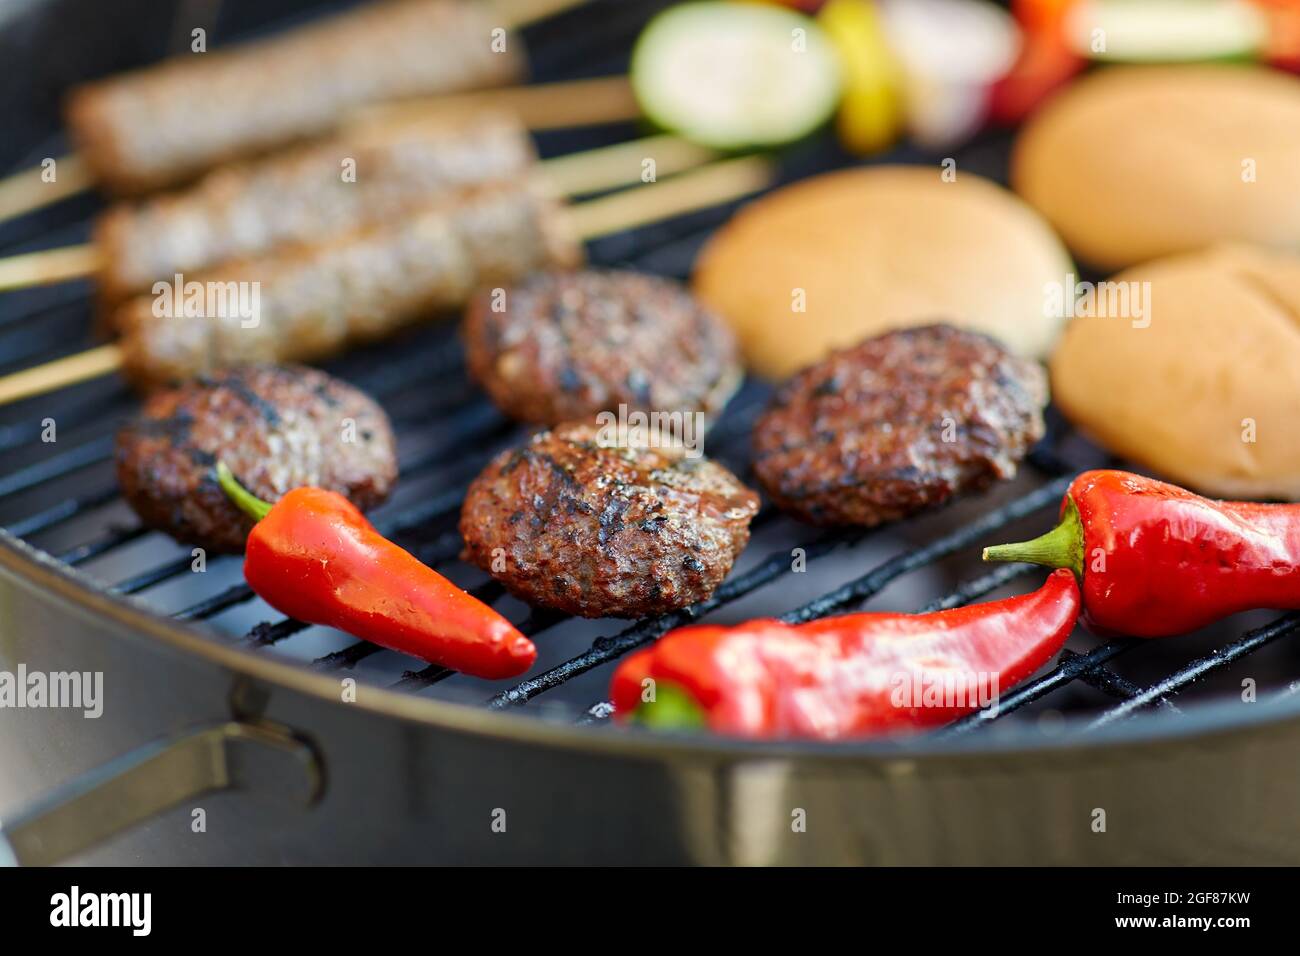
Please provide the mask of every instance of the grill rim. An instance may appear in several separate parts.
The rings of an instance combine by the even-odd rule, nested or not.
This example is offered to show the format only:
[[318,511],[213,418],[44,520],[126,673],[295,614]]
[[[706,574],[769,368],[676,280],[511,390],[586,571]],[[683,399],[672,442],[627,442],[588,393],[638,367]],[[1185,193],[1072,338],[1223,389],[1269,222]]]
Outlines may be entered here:
[[1206,701],[1175,714],[1161,709],[1086,730],[1093,715],[1068,716],[1061,730],[1048,733],[1035,725],[1005,724],[997,732],[828,742],[799,740],[761,741],[707,734],[672,734],[632,726],[613,731],[606,727],[540,719],[536,717],[421,696],[370,684],[354,703],[339,700],[337,679],[306,667],[230,643],[222,633],[201,623],[181,622],[152,611],[138,599],[102,591],[86,575],[0,528],[0,582],[6,576],[41,599],[63,599],[67,613],[87,618],[100,627],[107,625],[127,642],[157,640],[176,652],[193,655],[235,674],[303,694],[338,707],[361,708],[371,714],[458,733],[557,747],[594,754],[613,752],[625,757],[740,759],[805,759],[834,762],[888,762],[994,755],[1078,753],[1121,744],[1136,745],[1186,741],[1300,721],[1300,695],[1288,694],[1244,706],[1225,700]]

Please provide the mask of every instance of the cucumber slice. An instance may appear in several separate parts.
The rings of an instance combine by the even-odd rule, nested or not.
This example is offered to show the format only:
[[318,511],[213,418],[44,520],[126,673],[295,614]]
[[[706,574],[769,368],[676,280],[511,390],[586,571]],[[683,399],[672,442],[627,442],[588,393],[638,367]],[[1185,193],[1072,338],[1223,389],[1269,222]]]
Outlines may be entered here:
[[654,18],[639,38],[632,55],[630,77],[641,108],[651,120],[698,143],[720,149],[771,146],[798,140],[825,122],[834,110],[840,94],[839,68],[833,48],[813,20],[787,9],[772,6],[719,2],[699,2],[673,7]]
[[1132,63],[1168,63],[1247,58],[1255,56],[1267,39],[1267,25],[1264,13],[1246,0],[1083,0],[1067,17],[1065,28],[1069,43],[1078,54],[1097,60]]

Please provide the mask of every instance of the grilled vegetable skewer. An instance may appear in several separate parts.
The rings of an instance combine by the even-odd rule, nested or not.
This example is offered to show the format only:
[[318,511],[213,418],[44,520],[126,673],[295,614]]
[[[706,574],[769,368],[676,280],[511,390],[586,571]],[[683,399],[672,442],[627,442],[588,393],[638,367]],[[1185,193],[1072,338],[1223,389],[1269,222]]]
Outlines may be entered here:
[[116,314],[123,341],[0,378],[0,404],[53,390],[125,365],[131,378],[145,386],[196,374],[229,363],[316,360],[358,341],[380,337],[439,309],[462,305],[473,287],[484,282],[508,284],[540,269],[580,259],[578,242],[735,199],[768,186],[774,174],[769,162],[759,157],[718,162],[668,180],[564,208],[533,184],[499,183],[441,199],[396,224],[368,230],[325,246],[287,253],[197,278],[224,289],[229,281],[259,282],[260,307],[255,322],[237,313],[215,318],[168,318],[154,314],[153,296],[127,302]]

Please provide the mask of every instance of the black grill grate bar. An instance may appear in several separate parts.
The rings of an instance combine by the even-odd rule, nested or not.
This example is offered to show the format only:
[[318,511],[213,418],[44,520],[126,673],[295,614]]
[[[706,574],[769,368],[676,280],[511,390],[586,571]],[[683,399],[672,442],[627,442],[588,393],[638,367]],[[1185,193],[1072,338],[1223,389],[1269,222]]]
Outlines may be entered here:
[[[1122,700],[1130,700],[1138,696],[1143,692],[1143,688],[1106,667],[1099,665],[1081,673],[1078,679],[1112,697]],[[1181,712],[1174,703],[1162,695],[1151,703],[1171,712]],[[1062,652],[1061,660],[1068,660],[1079,655],[1067,649]]]
[[[636,622],[614,635],[598,638],[587,651],[537,676],[521,682],[490,699],[487,706],[494,709],[520,705],[580,674],[612,661],[674,628],[682,626],[775,580],[790,570],[791,553],[784,549],[772,553],[749,571],[728,580],[708,599],[670,614]],[[858,531],[847,534],[837,533],[801,545],[809,561],[818,558],[842,546],[858,542],[866,533]]]
[[107,460],[112,454],[114,436],[109,434],[97,437],[68,450],[13,472],[0,479],[0,499],[33,488],[81,469]]
[[73,567],[106,553],[111,550],[142,538],[152,530],[142,525],[136,525],[131,527],[116,528],[107,535],[88,543],[82,544],[56,555],[56,559]]
[[921,614],[953,609],[970,603],[1009,583],[1032,574],[1041,573],[1042,569],[1033,565],[1012,563],[999,565],[986,574],[961,584],[951,593],[932,602],[919,610]]
[[1048,673],[1016,688],[998,699],[997,711],[980,711],[962,718],[935,733],[939,737],[963,733],[1013,712],[1080,677],[1083,673],[1107,662],[1136,647],[1141,641],[1135,638],[1121,638],[1109,642],[1083,655],[1075,655],[1062,660]]
[[117,488],[107,488],[88,494],[66,499],[9,525],[7,529],[13,535],[20,538],[35,534],[68,520],[86,511],[109,504],[118,498],[119,494]]
[[1129,717],[1138,709],[1152,705],[1165,697],[1174,695],[1214,671],[1300,628],[1300,613],[1294,612],[1283,616],[1268,624],[1250,631],[1232,643],[1192,662],[1174,673],[1151,685],[1095,719],[1088,726],[1089,730]]
[[1060,477],[1016,500],[990,512],[950,534],[937,539],[930,544],[899,555],[856,579],[783,615],[780,620],[795,624],[819,618],[869,599],[898,577],[927,565],[969,546],[1006,525],[1059,502],[1072,480],[1070,475]]
[[[123,392],[80,404],[69,410],[50,415],[60,429],[76,428],[80,424],[93,419],[96,423],[102,423],[106,415],[124,414],[127,409],[126,397],[127,393]],[[11,451],[39,442],[46,429],[42,419],[18,421],[0,427],[0,451]]]

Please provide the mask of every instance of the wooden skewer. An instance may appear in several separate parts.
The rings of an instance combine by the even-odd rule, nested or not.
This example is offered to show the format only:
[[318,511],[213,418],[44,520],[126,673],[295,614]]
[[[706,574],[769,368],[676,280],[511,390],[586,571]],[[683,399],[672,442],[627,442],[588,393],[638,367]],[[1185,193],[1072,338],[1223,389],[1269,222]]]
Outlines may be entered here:
[[411,99],[363,108],[350,115],[341,126],[343,130],[366,134],[396,125],[402,126],[425,118],[502,109],[517,115],[528,128],[536,131],[625,121],[638,118],[641,114],[628,77],[623,75],[502,88]]
[[[574,205],[566,210],[570,232],[579,240],[588,241],[638,226],[742,198],[765,188],[775,180],[775,167],[764,157],[745,157],[716,162],[665,180]],[[119,346],[109,344],[15,373],[0,378],[0,406],[60,389],[119,370],[123,356]]]
[[[538,165],[544,182],[557,197],[572,197],[633,184],[642,180],[645,159],[654,160],[656,175],[670,175],[718,158],[716,152],[666,134],[626,142],[542,161]],[[101,251],[93,242],[38,251],[0,259],[0,292],[40,286],[91,276],[100,270],[104,264]]]
[[[55,158],[56,179],[47,182],[42,178],[43,166],[18,171],[0,180],[0,223],[9,220],[87,191],[95,185],[94,175],[82,158],[74,153]],[[537,129],[601,123],[633,118],[638,115],[629,87],[621,95],[617,84],[602,80],[592,82],[581,90],[585,97],[590,89],[592,114],[600,118],[584,120],[583,100],[570,104],[562,111],[548,103],[543,93],[548,85],[521,88],[536,90],[536,97],[524,97],[530,109],[535,109],[543,119],[549,115],[555,117]],[[495,16],[505,28],[518,29],[585,3],[590,0],[494,0]],[[484,90],[485,98],[477,103],[481,106],[493,106],[493,94],[499,95],[503,104],[510,102],[515,92],[515,87],[498,90]],[[450,94],[452,108],[462,108],[475,103],[472,94]],[[420,98],[426,112],[437,107],[437,97]],[[577,88],[579,83],[551,84],[557,87]],[[577,118],[568,123],[562,122],[564,112]]]

